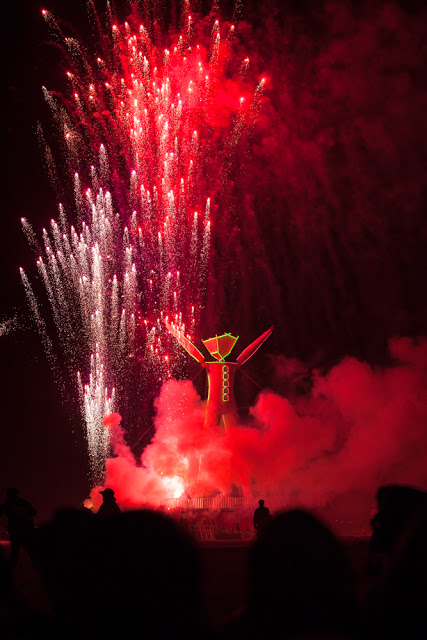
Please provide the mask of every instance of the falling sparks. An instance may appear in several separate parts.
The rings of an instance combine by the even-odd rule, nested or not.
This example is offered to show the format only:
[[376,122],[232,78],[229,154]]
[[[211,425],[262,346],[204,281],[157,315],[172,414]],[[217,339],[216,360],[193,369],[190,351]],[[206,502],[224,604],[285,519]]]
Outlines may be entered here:
[[[37,267],[47,294],[60,343],[74,377],[78,369],[77,381],[86,428],[93,482],[100,482],[109,448],[108,434],[102,425],[102,417],[130,400],[134,387],[144,388],[152,380],[163,380],[180,370],[179,352],[164,333],[162,318],[171,313],[181,332],[194,332],[204,303],[216,209],[227,207],[227,176],[238,141],[251,122],[259,100],[262,81],[249,97],[243,97],[239,79],[228,85],[230,95],[224,100],[224,80],[231,57],[229,37],[236,27],[215,21],[207,48],[192,41],[195,17],[188,16],[187,28],[166,49],[150,39],[147,28],[111,22],[97,44],[103,49],[92,61],[76,40],[64,37],[52,15],[44,9],[41,13],[61,45],[70,64],[66,75],[70,84],[69,98],[62,98],[42,88],[63,141],[65,170],[56,166],[49,148],[44,146],[50,176],[70,173],[73,196],[69,223],[64,205],[59,205],[59,215],[42,234],[42,250],[28,220],[22,219],[23,229],[31,245],[39,252]],[[20,271],[29,302],[44,342],[52,353],[52,345],[36,299],[24,270]],[[249,62],[247,58],[241,65],[246,72]]]

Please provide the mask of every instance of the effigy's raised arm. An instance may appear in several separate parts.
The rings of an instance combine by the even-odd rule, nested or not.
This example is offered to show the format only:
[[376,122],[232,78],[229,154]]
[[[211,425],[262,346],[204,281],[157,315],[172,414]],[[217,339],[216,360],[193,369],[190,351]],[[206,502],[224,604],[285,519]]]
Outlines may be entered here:
[[169,331],[191,356],[200,363],[203,363],[205,359],[202,353],[187,339],[183,333],[178,330],[175,326],[171,324],[165,319],[164,320],[165,325]]
[[272,326],[247,347],[238,357],[236,361],[239,366],[243,364],[256,352],[263,343],[271,334],[273,330],[273,326]]

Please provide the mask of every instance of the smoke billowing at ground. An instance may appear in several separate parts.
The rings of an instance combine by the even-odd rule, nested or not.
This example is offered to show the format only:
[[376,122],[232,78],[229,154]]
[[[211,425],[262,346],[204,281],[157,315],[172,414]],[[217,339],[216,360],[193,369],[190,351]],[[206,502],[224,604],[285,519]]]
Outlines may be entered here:
[[[135,12],[126,28],[121,17],[111,53],[104,38],[105,67],[93,65],[94,84],[82,73],[71,80],[74,92],[58,107],[65,135],[77,133],[94,165],[68,141],[67,169],[76,201],[69,206],[70,223],[60,216],[44,245],[68,249],[63,230],[82,265],[80,274],[58,259],[45,278],[52,289],[60,341],[67,343],[72,367],[81,367],[83,406],[92,433],[97,482],[111,436],[112,456],[107,459],[105,484],[114,488],[119,501],[130,506],[146,501],[154,505],[184,494],[230,493],[243,479],[255,494],[317,494],[335,499],[349,497],[366,510],[379,483],[406,482],[426,486],[424,469],[427,347],[427,306],[424,289],[427,272],[425,209],[427,162],[425,8],[418,2],[320,2],[267,3],[246,3],[238,21],[227,7],[202,19],[193,32],[181,28],[187,43],[205,37],[200,54],[193,47],[190,67],[183,72],[184,51],[153,69],[162,44],[135,31]],[[246,343],[273,324],[276,333],[247,372],[266,389],[256,398],[246,379],[237,380],[241,406],[251,407],[239,426],[226,434],[204,429],[204,396],[200,381],[167,380],[169,375],[192,378],[196,372],[162,332],[161,313],[173,316],[195,338],[231,330]],[[151,154],[136,139],[138,126],[128,127],[127,110],[111,125],[111,113],[120,113],[118,61],[130,88],[135,70],[123,51],[146,46],[151,75],[143,77],[163,92],[162,77],[168,70],[175,85],[189,82],[200,66],[215,79],[214,101],[196,108],[189,101],[179,125],[180,165]],[[97,283],[70,331],[63,330],[62,319],[71,317],[61,301],[69,294],[55,284],[78,283],[70,298],[80,297],[78,275]],[[150,102],[147,123],[130,99],[125,106],[147,131],[162,112]],[[112,424],[109,432],[100,427],[100,418],[107,409],[122,414],[125,431]],[[164,129],[155,126],[152,148],[175,153],[173,135],[163,144]],[[149,425],[153,390],[155,432],[149,430],[136,457],[129,447]],[[66,193],[49,150],[46,157],[52,181]],[[81,366],[74,348],[80,334],[87,340]],[[97,298],[109,288],[99,323]],[[67,42],[70,61],[78,58],[76,41]],[[194,182],[190,161],[194,152],[200,165]],[[94,195],[101,186],[103,194],[86,202],[89,180]],[[226,44],[216,67],[214,46]],[[193,141],[193,114],[202,133]],[[30,302],[37,319],[42,317],[30,290]],[[207,95],[201,81],[195,93],[202,99]],[[241,111],[240,98],[255,108]],[[120,151],[124,139],[129,146],[129,155]],[[167,109],[175,108],[171,90]],[[90,102],[102,105],[94,115]],[[186,189],[180,191],[183,166]],[[179,42],[179,28],[169,41]],[[148,352],[159,349],[160,361]],[[102,227],[106,219],[114,232]]]
[[[425,461],[427,407],[425,401],[427,386],[427,340],[416,343],[404,338],[391,340],[389,347],[394,366],[375,369],[353,358],[347,358],[324,375],[314,372],[311,377],[311,390],[291,401],[269,390],[262,391],[251,411],[249,423],[226,432],[204,428],[204,405],[190,381],[169,381],[165,383],[156,402],[156,434],[138,462],[124,443],[121,427],[114,427],[113,444],[114,457],[107,460],[106,485],[112,487],[123,506],[167,505],[171,498],[213,495],[217,491],[230,496],[242,477],[250,481],[253,494],[265,497],[282,495],[285,499],[324,498],[334,504],[344,503],[347,516],[353,512],[353,518],[363,515],[366,523],[372,506],[375,488],[382,484],[401,483],[424,486],[427,480]],[[288,382],[295,382],[295,363],[291,362],[286,375]],[[286,362],[279,358],[278,365],[284,376]],[[310,375],[300,364],[299,375]],[[335,510],[339,515],[342,505]]]

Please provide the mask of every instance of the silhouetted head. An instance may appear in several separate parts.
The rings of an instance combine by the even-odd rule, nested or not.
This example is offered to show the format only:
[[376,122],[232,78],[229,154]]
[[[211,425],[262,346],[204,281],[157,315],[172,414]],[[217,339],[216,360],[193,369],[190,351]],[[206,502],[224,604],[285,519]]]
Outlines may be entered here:
[[378,490],[376,496],[377,503],[378,507],[379,510],[384,509],[385,505],[386,507],[387,499],[391,493],[392,494],[393,490],[395,489],[395,485],[388,485],[384,486],[380,486]]
[[399,637],[420,640],[425,638],[427,602],[427,594],[425,586],[427,581],[427,509],[421,508],[412,514],[402,525],[401,529],[397,532],[393,547],[390,549],[387,570],[375,598],[370,601],[369,616],[371,626],[375,631],[372,637]]
[[379,488],[377,494],[377,501],[380,509],[391,509],[405,513],[409,511],[411,512],[421,507],[425,506],[427,497],[425,492],[419,489],[410,486],[400,485],[387,485]]
[[344,549],[329,529],[311,514],[301,510],[294,510],[277,515],[262,538],[253,547],[250,558],[250,608],[251,624],[255,630],[266,624],[270,627],[264,637],[277,637],[276,629],[281,629],[282,635],[321,633],[348,633],[355,618],[355,606],[352,576]]
[[389,552],[398,539],[399,535],[414,518],[418,514],[426,513],[427,509],[427,494],[420,490],[409,486],[397,485],[388,485],[380,487],[377,493],[378,510],[377,523],[377,527],[380,531],[380,540],[383,552]]
[[110,488],[106,488],[106,489],[100,491],[99,493],[103,496],[103,500],[106,501],[116,501],[114,490]]
[[259,506],[262,507],[264,506],[264,500],[260,499],[262,500],[259,500]]
[[11,499],[16,498],[19,494],[19,490],[15,488],[8,488],[7,491],[7,499]]
[[161,514],[150,511],[129,511],[103,521],[80,511],[56,515],[54,521],[40,533],[44,541],[43,574],[53,602],[54,612],[61,624],[68,625],[73,633],[83,627],[91,638],[133,637],[134,631],[142,625],[148,637],[155,639],[168,637],[187,638],[189,629],[197,630],[196,637],[206,637],[198,625],[202,618],[199,596],[199,574],[197,553],[191,541],[173,520]]

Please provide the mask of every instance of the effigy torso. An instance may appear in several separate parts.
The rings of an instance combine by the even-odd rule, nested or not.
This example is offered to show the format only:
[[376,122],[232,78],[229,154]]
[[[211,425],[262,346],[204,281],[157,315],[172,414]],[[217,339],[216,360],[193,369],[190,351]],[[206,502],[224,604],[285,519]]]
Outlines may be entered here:
[[234,392],[234,381],[235,373],[239,365],[235,362],[206,362],[204,366],[206,367],[208,380],[208,392],[206,421],[208,426],[213,426],[221,424],[221,417],[224,416],[223,422],[225,427],[237,421],[237,410]]

